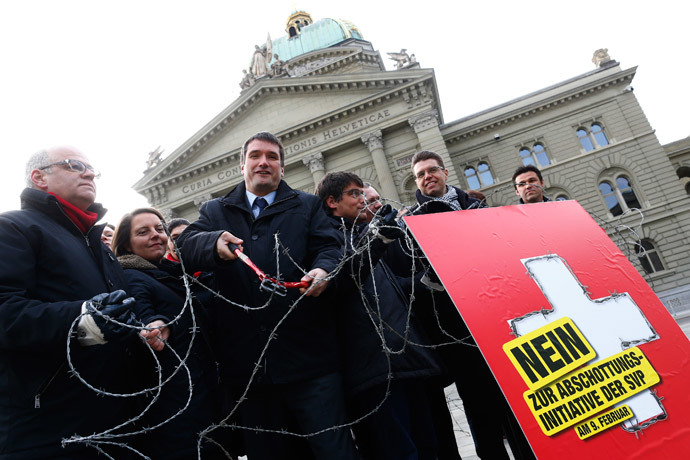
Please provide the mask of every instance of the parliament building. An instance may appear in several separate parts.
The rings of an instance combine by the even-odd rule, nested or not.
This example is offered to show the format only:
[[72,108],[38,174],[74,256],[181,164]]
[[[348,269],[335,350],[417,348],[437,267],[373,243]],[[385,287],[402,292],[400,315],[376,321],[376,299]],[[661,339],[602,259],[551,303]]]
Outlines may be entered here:
[[449,184],[483,192],[489,206],[518,204],[510,179],[517,166],[531,163],[542,169],[548,198],[577,200],[610,235],[641,273],[688,335],[690,330],[690,137],[661,146],[632,89],[637,68],[624,69],[603,50],[595,51],[593,70],[460,119],[444,121],[433,69],[422,68],[413,54],[390,53],[396,61],[396,70],[387,71],[380,53],[365,39],[359,29],[349,21],[328,18],[314,21],[307,12],[295,11],[288,17],[285,36],[257,48],[249,68],[244,70],[241,95],[178,148],[162,159],[159,152],[151,152],[144,176],[133,187],[168,217],[197,218],[200,203],[226,194],[243,179],[240,169],[240,146],[256,131],[269,131],[277,135],[286,147],[285,178],[289,186],[309,193],[328,171],[352,171],[370,183],[391,203],[413,204],[416,187],[410,164],[414,152],[430,149],[443,157],[449,173]]

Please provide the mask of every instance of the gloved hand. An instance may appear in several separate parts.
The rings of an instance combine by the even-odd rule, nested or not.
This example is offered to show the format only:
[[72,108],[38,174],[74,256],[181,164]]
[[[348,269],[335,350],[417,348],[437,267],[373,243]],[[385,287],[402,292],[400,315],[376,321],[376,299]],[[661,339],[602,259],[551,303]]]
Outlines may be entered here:
[[132,333],[135,329],[118,324],[114,321],[132,326],[136,324],[135,315],[131,312],[134,302],[134,297],[127,297],[126,291],[118,290],[113,292],[99,294],[82,304],[82,318],[79,323],[79,340],[82,345],[104,344],[114,339],[124,337]]
[[404,232],[398,225],[396,219],[398,211],[389,204],[385,204],[376,214],[370,225],[375,232],[377,236],[387,243],[388,243],[403,236]]
[[450,204],[444,201],[440,200],[432,200],[424,203],[416,210],[415,214],[429,214],[454,211]]

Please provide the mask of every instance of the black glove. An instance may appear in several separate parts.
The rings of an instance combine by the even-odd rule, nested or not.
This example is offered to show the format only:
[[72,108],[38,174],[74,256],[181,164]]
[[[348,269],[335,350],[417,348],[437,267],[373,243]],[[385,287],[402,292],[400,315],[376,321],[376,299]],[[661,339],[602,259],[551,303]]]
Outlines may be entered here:
[[421,204],[414,214],[429,214],[454,211],[450,204],[442,200],[431,200]]
[[84,304],[86,310],[92,317],[102,336],[105,341],[110,341],[114,339],[124,337],[132,333],[135,329],[115,323],[113,320],[132,326],[136,325],[136,319],[131,310],[134,304],[135,299],[127,296],[126,292],[122,290],[118,290],[113,292],[98,294]]
[[377,235],[380,235],[384,241],[397,239],[403,236],[404,232],[398,225],[396,219],[398,211],[392,208],[390,204],[386,204],[378,211],[371,224],[372,227],[376,229]]

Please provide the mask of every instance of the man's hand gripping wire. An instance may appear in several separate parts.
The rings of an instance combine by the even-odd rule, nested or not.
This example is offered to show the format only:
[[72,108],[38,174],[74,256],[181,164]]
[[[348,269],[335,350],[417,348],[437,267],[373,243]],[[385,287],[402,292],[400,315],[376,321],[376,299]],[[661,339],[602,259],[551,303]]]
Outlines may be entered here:
[[242,252],[239,246],[233,243],[228,243],[228,247],[240,260],[254,271],[261,282],[260,289],[281,296],[286,296],[288,288],[295,288],[306,289],[310,287],[310,282],[304,280],[297,282],[288,282],[280,281],[268,276],[251,261],[251,259]]

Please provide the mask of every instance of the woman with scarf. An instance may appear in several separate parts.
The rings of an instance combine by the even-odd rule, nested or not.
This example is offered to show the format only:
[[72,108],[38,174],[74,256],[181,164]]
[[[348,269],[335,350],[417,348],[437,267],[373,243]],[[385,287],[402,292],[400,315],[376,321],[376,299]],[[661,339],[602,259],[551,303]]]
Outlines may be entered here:
[[[204,320],[206,312],[196,298],[192,302],[191,290],[185,285],[182,264],[165,259],[168,239],[163,216],[154,208],[140,208],[124,216],[117,227],[113,240],[112,249],[125,271],[129,294],[136,299],[135,313],[145,326],[140,334],[154,351],[146,350],[143,344],[137,355],[140,377],[146,387],[154,389],[148,397],[142,397],[141,411],[148,406],[157,392],[159,377],[163,383],[159,397],[142,416],[140,427],[154,428],[140,435],[134,447],[152,458],[179,459],[197,458],[198,433],[218,420],[217,377],[209,341],[205,335]],[[218,447],[201,440],[203,458],[225,458]]]

